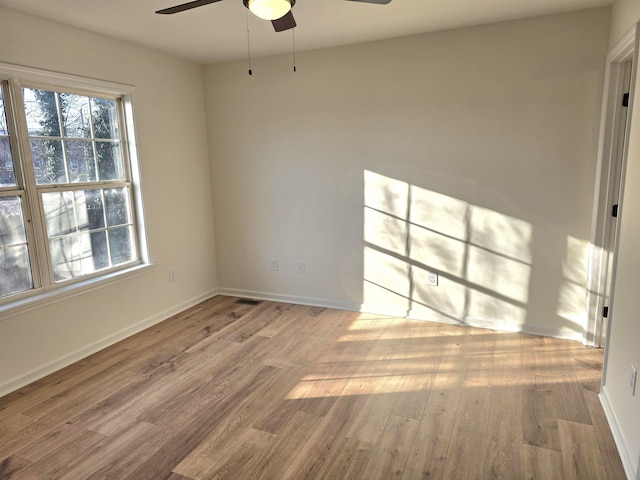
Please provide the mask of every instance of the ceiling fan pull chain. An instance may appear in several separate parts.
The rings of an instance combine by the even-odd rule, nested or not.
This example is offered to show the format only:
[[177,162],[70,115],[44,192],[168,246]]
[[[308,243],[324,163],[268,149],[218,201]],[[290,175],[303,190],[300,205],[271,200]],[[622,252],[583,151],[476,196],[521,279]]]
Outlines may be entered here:
[[248,73],[250,77],[252,75],[251,60],[250,36],[248,10],[246,10],[246,18],[247,36],[248,58]]
[[292,31],[293,52],[293,71],[295,72],[297,71],[296,64],[296,54],[295,35],[295,27],[291,29]]

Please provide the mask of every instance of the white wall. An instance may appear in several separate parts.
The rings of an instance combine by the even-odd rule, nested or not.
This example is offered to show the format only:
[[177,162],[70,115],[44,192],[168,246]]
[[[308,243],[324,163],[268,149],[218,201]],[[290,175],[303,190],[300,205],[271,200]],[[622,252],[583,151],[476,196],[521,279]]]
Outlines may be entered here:
[[611,15],[610,38],[610,47],[614,47],[629,31],[640,19],[640,3],[636,0],[616,0],[612,8]]
[[[0,8],[0,61],[134,85],[133,99],[151,255],[157,266],[144,275],[21,315],[0,317],[0,394],[18,386],[114,340],[122,332],[137,328],[139,324],[158,321],[194,302],[212,294],[217,284],[214,252],[215,248],[209,162],[206,137],[202,67],[104,37]],[[178,281],[169,284],[168,267],[175,267]]]
[[[381,311],[580,339],[585,318],[586,259],[604,69],[609,29],[609,9],[597,9],[297,54],[298,72],[293,74],[290,55],[254,60],[252,77],[246,74],[246,61],[212,65],[204,71],[213,173],[218,275],[224,291],[332,305]],[[426,270],[440,272],[438,287],[425,287]],[[279,257],[279,271],[269,271],[269,258]],[[295,273],[298,259],[306,261],[306,274]]]
[[[637,389],[635,396],[631,395],[628,385],[631,363],[640,369],[640,299],[638,292],[640,281],[640,225],[638,221],[638,212],[640,208],[640,193],[637,187],[640,183],[640,82],[640,75],[635,83],[635,99],[633,103],[624,194],[621,204],[621,228],[611,316],[610,336],[608,342],[602,394],[605,405],[609,408],[610,419],[629,477],[640,479],[640,388]],[[611,48],[640,20],[640,3],[635,0],[619,0],[612,9]]]

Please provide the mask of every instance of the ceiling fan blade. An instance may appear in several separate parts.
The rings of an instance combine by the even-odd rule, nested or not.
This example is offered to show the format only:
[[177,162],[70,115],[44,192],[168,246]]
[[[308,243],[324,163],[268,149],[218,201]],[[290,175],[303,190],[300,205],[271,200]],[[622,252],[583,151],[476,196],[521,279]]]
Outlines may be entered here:
[[352,1],[365,3],[376,4],[387,4],[391,2],[391,0],[349,0],[347,1]]
[[206,5],[217,2],[222,0],[196,0],[190,2],[159,10],[154,13],[161,14],[173,14],[188,10],[194,8]]
[[272,24],[276,32],[280,32],[291,29],[297,26],[296,22],[290,9],[290,11],[282,17],[278,19],[272,20]]

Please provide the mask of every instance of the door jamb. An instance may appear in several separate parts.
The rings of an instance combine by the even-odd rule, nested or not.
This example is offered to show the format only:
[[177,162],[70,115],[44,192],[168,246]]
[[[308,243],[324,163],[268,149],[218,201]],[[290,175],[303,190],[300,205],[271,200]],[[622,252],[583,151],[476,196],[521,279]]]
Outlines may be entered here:
[[[611,208],[623,195],[628,150],[627,143],[619,145],[621,98],[625,62],[632,61],[631,82],[629,90],[629,103],[624,138],[628,139],[630,128],[638,59],[639,25],[634,26],[628,33],[608,54],[606,68],[595,184],[590,242],[587,305],[587,319],[583,335],[583,344],[592,346],[601,347],[605,345],[613,310],[612,300],[614,288],[613,278],[609,287],[610,297],[607,304],[606,279],[609,262],[615,261],[618,247],[618,238],[610,238],[616,231],[611,222]],[[619,197],[614,198],[614,183],[620,181]],[[603,317],[603,308],[609,306],[609,317],[607,322]],[[620,179],[615,178],[616,164],[620,160]],[[619,219],[623,207],[621,204],[618,214]],[[613,251],[607,251],[609,245],[613,245]],[[615,274],[615,263],[612,268]],[[621,155],[617,158],[619,151]]]

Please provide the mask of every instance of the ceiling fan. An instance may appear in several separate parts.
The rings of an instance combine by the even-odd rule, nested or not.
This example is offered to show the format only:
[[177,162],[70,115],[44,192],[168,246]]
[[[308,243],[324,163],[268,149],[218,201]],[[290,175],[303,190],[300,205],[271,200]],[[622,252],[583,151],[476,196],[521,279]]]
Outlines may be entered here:
[[[296,23],[290,9],[295,5],[296,0],[243,0],[243,4],[253,13],[260,18],[271,21],[276,32],[284,31],[296,27]],[[186,3],[163,9],[156,11],[157,14],[173,14],[217,2],[222,0],[195,0]],[[388,4],[392,0],[347,0],[352,1],[374,4]]]

